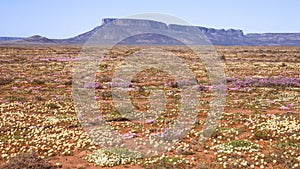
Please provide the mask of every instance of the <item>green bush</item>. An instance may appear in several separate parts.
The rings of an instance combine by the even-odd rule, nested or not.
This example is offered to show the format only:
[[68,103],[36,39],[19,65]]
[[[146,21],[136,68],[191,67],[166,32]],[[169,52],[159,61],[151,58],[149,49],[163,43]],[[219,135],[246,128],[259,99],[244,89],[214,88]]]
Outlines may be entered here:
[[46,105],[48,106],[46,107],[49,107],[51,109],[58,109],[60,107],[56,104],[54,103],[50,103]]
[[4,98],[11,102],[16,102],[14,101],[21,102],[25,102],[28,100],[24,97],[14,96],[7,96]]
[[182,159],[177,157],[164,157],[164,158],[156,160],[153,161],[156,161],[148,164],[144,164],[144,168],[149,169],[175,169],[190,168],[189,164],[186,163],[185,160]]
[[35,84],[40,85],[45,84],[45,81],[37,79],[34,79],[32,82],[32,84]]
[[4,85],[9,84],[13,82],[13,80],[9,78],[0,78],[0,85]]
[[259,140],[260,139],[266,140],[270,139],[269,132],[270,134],[270,131],[265,129],[261,130],[256,130],[254,133],[254,138]]
[[0,165],[0,169],[50,169],[55,167],[51,167],[51,165],[45,160],[39,157],[36,153],[32,152],[30,153],[22,153],[12,158],[5,164],[1,166]]

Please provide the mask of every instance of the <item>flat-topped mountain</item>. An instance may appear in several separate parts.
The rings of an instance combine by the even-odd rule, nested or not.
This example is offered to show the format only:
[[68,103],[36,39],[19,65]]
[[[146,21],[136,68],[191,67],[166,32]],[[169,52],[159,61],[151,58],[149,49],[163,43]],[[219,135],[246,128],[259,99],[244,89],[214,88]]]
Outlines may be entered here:
[[[143,33],[138,29],[133,29],[136,27],[142,28],[144,32],[153,32],[154,29],[156,32],[169,31],[173,31],[177,34],[188,35],[184,41],[188,42],[192,41],[197,37],[193,36],[200,31],[210,40],[213,45],[220,45],[229,46],[233,45],[240,46],[300,46],[300,33],[256,33],[244,34],[242,30],[234,29],[221,29],[207,28],[199,26],[190,26],[171,24],[168,25],[164,23],[150,20],[126,19],[106,18],[102,20],[102,25],[96,27],[92,30],[71,38],[65,39],[50,39],[37,35],[27,38],[20,38],[0,37],[0,44],[73,44],[84,44],[91,36],[105,25],[110,23],[123,28],[129,32],[133,30],[135,34]],[[128,44],[133,44],[137,43],[162,45],[177,44],[173,39],[165,40],[167,39],[158,33],[151,33],[141,36],[136,36],[125,42]],[[121,41],[119,34],[125,32],[119,32],[119,29],[115,29],[112,26],[110,29],[105,31],[101,34],[97,35],[99,39],[111,41]]]

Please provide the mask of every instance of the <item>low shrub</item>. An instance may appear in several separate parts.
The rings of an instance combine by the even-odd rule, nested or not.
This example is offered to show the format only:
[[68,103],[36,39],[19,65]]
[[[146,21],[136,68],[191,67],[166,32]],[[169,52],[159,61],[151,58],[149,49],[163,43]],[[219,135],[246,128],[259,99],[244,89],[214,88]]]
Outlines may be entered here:
[[55,168],[51,166],[49,162],[48,162],[44,159],[40,158],[35,152],[31,152],[29,153],[22,153],[12,158],[5,164],[1,166],[0,165],[0,169],[50,169]]
[[5,85],[9,84],[13,82],[13,80],[9,78],[2,78],[1,76],[0,81],[0,85]]

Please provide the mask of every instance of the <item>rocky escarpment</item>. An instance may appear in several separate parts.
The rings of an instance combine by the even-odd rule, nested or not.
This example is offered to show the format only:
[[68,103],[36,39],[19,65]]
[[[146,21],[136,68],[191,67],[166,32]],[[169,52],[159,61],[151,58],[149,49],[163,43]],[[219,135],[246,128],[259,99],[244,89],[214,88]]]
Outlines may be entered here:
[[[174,44],[178,44],[178,42],[171,38],[167,39],[158,33],[168,30],[168,31],[173,31],[179,35],[185,36],[184,43],[194,41],[197,37],[197,32],[202,32],[210,40],[213,45],[222,45],[229,46],[233,45],[240,46],[300,46],[300,33],[258,33],[244,34],[242,30],[236,29],[217,29],[198,26],[189,26],[172,24],[168,25],[164,23],[150,20],[126,19],[104,18],[101,25],[96,27],[92,30],[71,38],[65,39],[49,39],[38,35],[27,38],[20,38],[0,37],[0,44],[6,43],[11,44],[20,44],[24,43],[41,44],[82,44],[86,43],[88,39],[108,23],[112,23],[128,32],[134,30],[134,34],[156,30],[157,33],[152,33],[140,36],[135,36],[125,42],[128,44],[135,44],[135,43],[163,45]],[[122,39],[118,39],[121,32],[113,27],[110,27],[110,29],[105,31],[98,35],[100,40],[117,41],[122,41]],[[137,27],[137,29],[133,28]]]
[[265,46],[300,46],[300,33],[264,33],[262,34],[254,33],[252,34],[247,34],[246,36],[249,43],[253,45],[257,44]]
[[[109,23],[113,22],[121,27],[127,24],[135,25],[133,24],[142,25],[146,27],[150,27],[159,29],[163,30],[166,29],[170,29],[176,31],[184,32],[188,33],[192,31],[192,30],[196,28],[200,30],[214,45],[222,45],[229,46],[234,45],[239,46],[237,45],[248,46],[300,46],[300,33],[264,33],[260,34],[258,33],[244,34],[242,30],[236,29],[219,29],[209,28],[198,26],[189,26],[172,24],[168,25],[164,23],[160,22],[153,21],[147,20],[121,19],[111,18],[104,18],[102,21],[102,25],[96,28],[89,32],[80,35],[71,39],[75,42],[79,40],[87,40],[90,35],[97,31],[102,26]],[[151,43],[157,44],[162,43],[168,43],[162,40],[160,35],[151,35]],[[110,37],[110,35],[113,36],[113,32],[104,36]],[[170,41],[170,45],[174,43],[174,41]]]

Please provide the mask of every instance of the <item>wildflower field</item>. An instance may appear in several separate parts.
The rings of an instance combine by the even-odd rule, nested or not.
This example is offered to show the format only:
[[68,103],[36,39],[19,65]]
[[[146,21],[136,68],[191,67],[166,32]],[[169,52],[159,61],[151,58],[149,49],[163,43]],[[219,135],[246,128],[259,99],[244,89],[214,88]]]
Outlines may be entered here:
[[[74,66],[81,50],[81,46],[0,46],[0,168],[23,168],[28,165],[34,168],[132,168],[136,169],[141,168],[157,169],[166,168],[174,169],[189,168],[203,169],[216,168],[268,168],[272,169],[295,168],[300,168],[300,47],[215,47],[222,61],[225,73],[226,100],[223,111],[218,118],[218,125],[206,141],[199,142],[199,137],[204,134],[202,130],[209,112],[213,86],[211,85],[204,65],[198,60],[193,60],[192,52],[183,50],[179,47],[169,47],[165,50],[173,52],[185,60],[189,67],[195,75],[198,84],[194,89],[201,96],[197,108],[197,116],[192,127],[177,144],[166,146],[164,152],[149,157],[140,152],[122,147],[115,147],[111,148],[99,146],[96,141],[88,135],[78,119],[73,100],[72,89]],[[180,106],[180,89],[172,77],[164,72],[156,69],[148,69],[137,73],[130,82],[123,88],[129,93],[133,106],[142,113],[150,108],[151,89],[155,87],[162,90],[167,101],[165,109],[156,116],[144,121],[137,121],[124,118],[114,105],[112,93],[112,87],[119,84],[112,83],[112,78],[118,65],[127,55],[135,52],[139,47],[132,46],[119,48],[110,53],[99,65],[99,69],[96,73],[96,82],[85,83],[83,87],[95,90],[95,95],[93,99],[98,103],[99,117],[110,125],[114,130],[119,132],[124,140],[155,137],[164,131],[177,119]],[[171,133],[170,141],[176,133]]]

